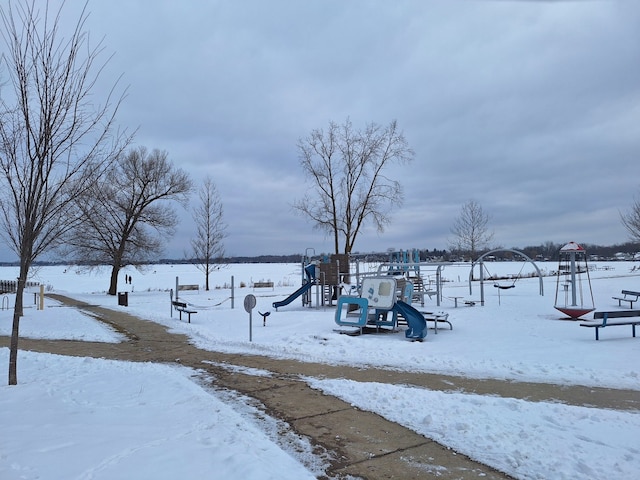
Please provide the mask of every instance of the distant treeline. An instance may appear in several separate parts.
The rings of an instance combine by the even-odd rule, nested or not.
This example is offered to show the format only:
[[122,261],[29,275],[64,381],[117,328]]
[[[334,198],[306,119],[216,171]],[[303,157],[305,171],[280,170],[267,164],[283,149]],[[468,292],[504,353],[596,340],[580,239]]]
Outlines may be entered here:
[[[584,248],[591,259],[604,260],[616,260],[627,259],[640,252],[640,243],[627,243],[609,246],[604,246],[582,243],[579,244]],[[560,249],[566,244],[558,244],[551,242],[547,242],[537,246],[528,246],[523,248],[515,247],[510,247],[511,250],[516,250],[523,253],[533,260],[542,261],[558,261]],[[420,250],[420,256],[421,260],[432,260],[457,261],[464,259],[464,255],[444,250],[434,249],[430,251],[424,250]],[[521,261],[522,258],[509,252],[501,252],[495,259],[506,261],[512,260]],[[620,257],[618,254],[624,254],[628,258]],[[499,249],[504,247],[496,247],[489,250]]]
[[[592,259],[596,258],[602,260],[617,260],[621,259],[619,254],[625,254],[629,258],[640,251],[640,243],[625,243],[620,245],[604,246],[585,244],[581,244]],[[280,255],[239,256],[222,258],[215,262],[222,265],[244,263],[298,263],[302,261],[303,253],[294,253],[296,254]],[[522,252],[534,260],[547,261],[557,261],[560,249],[564,244],[556,244],[551,241],[541,245],[522,248],[514,247],[509,248]],[[460,261],[465,256],[445,250],[433,249],[419,249],[420,261]],[[364,261],[389,261],[389,252],[374,252],[370,253],[356,252],[351,255]],[[150,262],[146,264],[195,264],[200,263],[191,259],[168,259],[164,258],[154,262]],[[38,266],[69,265],[69,262],[61,261],[38,261],[33,265]],[[496,258],[507,261],[513,259],[518,261],[522,259],[508,252],[504,252]],[[0,266],[18,266],[19,262],[0,262]],[[322,253],[314,256],[313,259],[331,255]],[[91,266],[90,262],[84,263],[78,263],[78,265]]]

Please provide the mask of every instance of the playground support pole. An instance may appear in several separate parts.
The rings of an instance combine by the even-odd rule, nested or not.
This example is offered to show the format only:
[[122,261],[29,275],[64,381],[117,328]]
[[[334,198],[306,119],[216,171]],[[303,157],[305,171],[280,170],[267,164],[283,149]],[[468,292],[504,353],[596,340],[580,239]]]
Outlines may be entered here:
[[234,277],[232,274],[231,279],[231,309],[234,309],[234,299],[235,295],[234,294]]
[[439,265],[436,270],[436,288],[437,304],[438,308],[441,304],[441,294],[442,296],[441,287],[441,265]]
[[570,271],[571,275],[572,297],[572,306],[577,306],[576,285],[576,262],[575,264],[576,257],[575,252],[571,250],[570,255]]
[[322,287],[318,273],[319,270],[317,265],[314,266],[314,271],[316,295],[316,308],[320,307],[320,291]]
[[480,270],[479,274],[480,286],[481,306],[484,306],[485,301],[484,296],[484,270],[483,261],[481,258],[479,264]]

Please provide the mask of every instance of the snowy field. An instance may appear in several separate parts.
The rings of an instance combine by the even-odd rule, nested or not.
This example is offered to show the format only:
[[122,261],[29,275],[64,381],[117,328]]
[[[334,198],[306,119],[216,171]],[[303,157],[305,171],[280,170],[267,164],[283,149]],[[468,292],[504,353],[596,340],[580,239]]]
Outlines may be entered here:
[[[640,338],[631,338],[631,326],[605,328],[596,343],[593,330],[565,320],[555,308],[556,277],[544,277],[544,296],[539,295],[539,279],[518,278],[513,289],[501,290],[485,283],[485,306],[465,307],[462,301],[481,298],[477,282],[469,293],[469,266],[446,266],[442,305],[427,297],[424,310],[447,312],[455,329],[430,330],[424,342],[408,342],[402,333],[353,337],[335,333],[334,307],[303,307],[299,298],[276,312],[271,303],[285,298],[301,285],[300,264],[245,264],[228,266],[211,276],[211,291],[180,291],[180,298],[198,311],[189,323],[179,321],[170,307],[171,291],[178,284],[204,284],[203,273],[188,265],[157,265],[140,272],[131,268],[121,272],[119,290],[128,292],[128,307],[117,306],[117,298],[106,295],[110,271],[86,271],[73,267],[45,267],[32,276],[52,291],[134,314],[188,335],[199,348],[225,352],[257,354],[313,362],[365,366],[476,377],[631,389],[640,391]],[[266,479],[313,478],[322,474],[323,463],[300,446],[290,453],[277,438],[278,428],[240,398],[223,397],[192,382],[193,371],[180,367],[71,358],[20,351],[17,387],[0,386],[0,479],[43,478],[112,479],[123,478],[203,478],[214,472],[218,478]],[[365,384],[344,380],[307,379],[312,386],[381,415],[478,460],[522,479],[635,479],[640,468],[640,412],[623,412],[466,394],[437,392],[400,385]],[[89,317],[47,299],[44,310],[35,309],[33,293],[26,293],[22,337],[71,339],[116,342],[119,336]],[[596,307],[602,311],[620,308],[614,297],[624,289],[640,291],[640,272],[632,262],[591,263],[591,284]],[[529,263],[488,263],[489,274],[526,275],[534,271]],[[5,295],[0,313],[0,335],[10,335],[13,297]],[[250,330],[249,315],[242,306],[248,293],[257,297]],[[16,268],[2,267],[0,279],[15,279]],[[253,282],[272,281],[275,288],[252,289]],[[537,263],[542,272],[557,270],[557,263]],[[8,349],[0,349],[1,364],[8,368]],[[590,296],[588,280],[582,275],[582,295]],[[265,327],[258,312],[272,311]],[[435,279],[435,270],[422,271],[426,278]],[[132,284],[124,284],[125,275],[132,275]],[[362,263],[361,271],[373,268]]]

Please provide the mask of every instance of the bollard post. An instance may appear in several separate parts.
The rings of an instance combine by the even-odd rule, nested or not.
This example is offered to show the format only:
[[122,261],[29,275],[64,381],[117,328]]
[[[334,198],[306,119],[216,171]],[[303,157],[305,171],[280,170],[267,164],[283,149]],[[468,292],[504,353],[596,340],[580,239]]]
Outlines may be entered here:
[[231,276],[231,309],[234,309],[234,302],[235,298],[234,291],[234,276]]

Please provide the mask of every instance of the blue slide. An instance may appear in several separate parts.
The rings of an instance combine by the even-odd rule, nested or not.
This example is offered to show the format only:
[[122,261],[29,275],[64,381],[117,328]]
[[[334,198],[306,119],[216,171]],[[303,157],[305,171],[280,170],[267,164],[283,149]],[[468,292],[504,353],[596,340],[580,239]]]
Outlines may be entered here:
[[315,279],[315,265],[311,264],[304,268],[307,278],[307,282],[305,283],[297,290],[284,300],[272,303],[273,308],[277,309],[278,308],[290,304],[294,300],[309,290],[313,284]]
[[310,289],[313,284],[312,282],[308,282],[304,284],[297,290],[284,300],[272,303],[273,308],[277,308],[287,305]]
[[406,320],[409,327],[405,332],[406,338],[414,340],[422,341],[427,334],[427,324],[422,314],[412,306],[402,301],[397,300],[392,309],[393,311],[402,315]]

